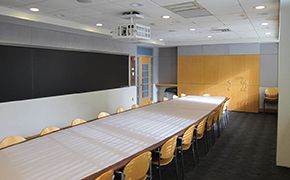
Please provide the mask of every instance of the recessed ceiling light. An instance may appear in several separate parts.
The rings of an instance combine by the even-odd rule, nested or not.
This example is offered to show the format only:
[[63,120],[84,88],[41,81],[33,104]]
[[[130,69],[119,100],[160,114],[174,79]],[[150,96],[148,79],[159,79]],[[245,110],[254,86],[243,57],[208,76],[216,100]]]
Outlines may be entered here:
[[265,9],[265,6],[261,5],[257,5],[259,6],[255,6],[255,9],[260,10]]
[[211,34],[210,36],[209,34],[208,38],[212,38]]
[[163,41],[165,39],[159,39],[159,41]]
[[33,12],[38,12],[40,10],[37,8],[30,8],[29,10]]
[[191,31],[195,31],[197,29],[193,28],[188,29]]
[[93,1],[91,0],[77,0],[77,2],[82,3],[91,3]]
[[262,23],[261,25],[266,26],[269,24],[265,22],[266,23]]
[[95,25],[99,27],[104,26],[102,25],[104,24],[98,23]]
[[135,7],[139,7],[144,5],[140,3],[139,3],[131,3],[130,6]]
[[162,17],[163,19],[167,19],[172,18],[168,15],[163,15]]
[[271,32],[266,32],[265,35],[271,35]]

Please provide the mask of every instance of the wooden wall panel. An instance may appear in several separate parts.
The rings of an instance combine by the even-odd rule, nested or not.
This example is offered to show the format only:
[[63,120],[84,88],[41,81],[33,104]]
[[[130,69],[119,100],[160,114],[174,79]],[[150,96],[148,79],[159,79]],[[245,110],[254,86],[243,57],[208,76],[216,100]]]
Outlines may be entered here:
[[184,93],[192,95],[201,95],[208,94],[214,96],[226,96],[230,98],[229,105],[229,110],[252,112],[258,112],[259,102],[259,74],[260,59],[259,55],[219,55],[217,56],[182,56],[178,58],[178,94]]

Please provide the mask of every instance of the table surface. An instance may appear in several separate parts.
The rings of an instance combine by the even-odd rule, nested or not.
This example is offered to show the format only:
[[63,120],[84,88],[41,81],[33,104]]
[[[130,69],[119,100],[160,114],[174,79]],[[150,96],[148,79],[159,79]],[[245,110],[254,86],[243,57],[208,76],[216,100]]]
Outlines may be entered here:
[[0,179],[30,179],[60,179],[64,180],[81,179],[101,171],[154,145],[171,137],[179,132],[196,123],[212,111],[219,105],[227,99],[224,97],[212,97],[188,96],[168,101],[158,103],[117,114],[104,118],[66,129],[0,150]]

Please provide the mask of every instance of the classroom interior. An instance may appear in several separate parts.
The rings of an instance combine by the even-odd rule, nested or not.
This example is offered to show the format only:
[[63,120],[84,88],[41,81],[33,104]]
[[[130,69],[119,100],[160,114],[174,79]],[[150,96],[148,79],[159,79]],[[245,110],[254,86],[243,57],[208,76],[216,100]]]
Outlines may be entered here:
[[290,179],[290,78],[290,35],[290,0],[78,0],[0,0],[0,118],[0,179],[87,179],[102,180],[123,179],[127,180],[156,179],[201,180],[218,179]]

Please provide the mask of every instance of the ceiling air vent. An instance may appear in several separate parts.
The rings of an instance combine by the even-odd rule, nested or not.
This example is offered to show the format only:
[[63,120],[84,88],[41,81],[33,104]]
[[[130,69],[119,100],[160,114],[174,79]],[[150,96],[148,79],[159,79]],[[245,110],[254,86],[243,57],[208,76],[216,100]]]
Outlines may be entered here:
[[218,32],[229,32],[232,31],[228,28],[211,28],[211,31]]
[[174,13],[179,15],[185,18],[203,17],[204,16],[212,16],[212,14],[200,5],[195,1],[190,1],[192,2],[188,2],[182,3],[169,5],[163,7],[173,12]]

